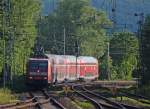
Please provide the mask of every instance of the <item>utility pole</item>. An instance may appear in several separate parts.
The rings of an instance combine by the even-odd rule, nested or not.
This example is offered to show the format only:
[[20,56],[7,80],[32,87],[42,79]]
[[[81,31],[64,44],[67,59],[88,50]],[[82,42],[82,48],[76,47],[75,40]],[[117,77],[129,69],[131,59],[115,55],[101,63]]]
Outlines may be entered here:
[[64,25],[64,31],[63,29],[64,37],[64,56],[66,53],[66,45],[65,47],[66,43],[66,30]]
[[109,63],[110,51],[110,45],[108,41],[107,46],[107,76],[109,81],[110,79],[110,68]]
[[76,62],[76,76],[78,79],[78,63],[77,59],[79,55],[79,44],[77,39],[75,42],[75,50]]
[[[6,62],[5,55],[6,53],[5,48],[6,50],[5,43],[5,38],[3,41],[3,56],[4,54],[3,59],[4,57],[3,62],[3,86],[5,90],[6,84],[6,67],[5,60]],[[3,33],[4,33],[4,32],[3,31]],[[4,35],[3,34],[3,36],[4,36]]]

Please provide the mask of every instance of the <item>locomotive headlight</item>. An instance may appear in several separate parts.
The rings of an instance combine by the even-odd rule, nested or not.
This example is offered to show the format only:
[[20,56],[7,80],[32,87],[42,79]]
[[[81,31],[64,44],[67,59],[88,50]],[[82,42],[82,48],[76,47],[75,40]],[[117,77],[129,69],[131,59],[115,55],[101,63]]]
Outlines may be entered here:
[[44,77],[45,81],[47,78],[48,77]]
[[29,79],[33,79],[33,77],[29,77]]

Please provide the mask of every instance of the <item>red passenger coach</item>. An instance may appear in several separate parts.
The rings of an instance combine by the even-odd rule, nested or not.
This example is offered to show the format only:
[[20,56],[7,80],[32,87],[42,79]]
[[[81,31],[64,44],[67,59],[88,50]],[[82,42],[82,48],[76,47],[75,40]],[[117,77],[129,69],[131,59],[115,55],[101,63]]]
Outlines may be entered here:
[[98,72],[98,62],[96,58],[87,56],[82,56],[78,57],[78,58],[80,73],[80,78],[87,80],[92,80],[97,79],[99,75]]
[[68,55],[64,56],[66,64],[66,79],[70,81],[72,81],[77,80],[79,73],[77,69],[78,69],[77,64],[77,60],[75,56],[71,56]]
[[79,56],[79,57],[68,55],[59,55],[45,54],[46,57],[44,58],[29,58],[28,62],[27,63],[27,72],[26,77],[27,83],[32,84],[37,84],[37,85],[41,83],[47,84],[60,83],[61,83],[67,80],[68,81],[75,81],[81,79],[79,78],[86,80],[94,80],[98,78],[98,62],[96,58],[88,56]]
[[51,73],[52,77],[52,82],[50,80],[49,83],[52,83],[59,82],[59,83],[63,81],[64,81],[64,80],[66,77],[66,66],[65,59],[60,55],[56,55],[46,54],[46,55],[51,63],[51,67],[52,71]]
[[74,81],[72,80],[77,80],[77,73],[79,73],[75,70],[77,69],[76,62],[76,58],[75,56],[65,55],[56,55],[46,54],[46,55],[50,61],[51,62],[52,76],[53,80],[51,81],[55,82],[59,82],[58,83],[65,81],[64,80]]

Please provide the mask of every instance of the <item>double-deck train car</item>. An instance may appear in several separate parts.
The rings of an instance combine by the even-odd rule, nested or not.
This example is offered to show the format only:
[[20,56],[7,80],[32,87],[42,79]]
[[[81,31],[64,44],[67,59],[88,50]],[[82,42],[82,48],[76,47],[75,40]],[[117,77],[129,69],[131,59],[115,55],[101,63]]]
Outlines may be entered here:
[[80,56],[78,57],[70,55],[59,55],[45,54],[46,58],[29,58],[28,62],[27,63],[27,71],[26,82],[29,84],[49,84],[60,83],[66,81],[75,81],[80,79],[80,78],[84,80],[93,80],[97,79],[99,75],[98,72],[98,62],[96,58],[88,56]]
[[87,56],[79,56],[78,58],[79,64],[80,74],[80,78],[83,78],[85,80],[90,79],[88,80],[92,80],[98,78],[99,74],[98,73],[98,62],[96,58]]

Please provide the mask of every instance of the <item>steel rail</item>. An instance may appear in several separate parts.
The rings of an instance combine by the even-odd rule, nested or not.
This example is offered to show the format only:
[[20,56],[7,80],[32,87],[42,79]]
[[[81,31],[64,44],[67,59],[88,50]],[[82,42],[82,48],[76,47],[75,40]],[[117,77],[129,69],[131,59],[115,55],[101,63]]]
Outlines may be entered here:
[[[20,109],[30,107],[36,106],[50,102],[49,101],[49,99],[45,100],[44,100],[41,102],[39,102],[35,101],[35,99],[36,97],[33,98],[22,102],[15,103],[13,104],[9,104],[0,106],[1,109]],[[42,109],[42,107],[40,108]],[[38,106],[38,108],[39,108],[39,107]]]
[[43,93],[46,98],[50,100],[48,101],[51,102],[55,105],[61,109],[66,109],[62,104],[55,99],[51,97],[50,97],[46,90],[42,90]]
[[122,105],[128,109],[145,109],[143,108],[142,108],[134,106],[129,105],[122,103],[120,104]]
[[87,96],[81,92],[75,89],[75,87],[78,87],[76,86],[72,86],[72,90],[76,93],[89,101],[94,104],[95,108],[98,109],[104,109],[101,104],[100,104],[95,100]]
[[83,89],[84,90],[88,93],[95,96],[96,97],[101,99],[104,100],[110,104],[115,106],[119,108],[117,109],[126,109],[124,106],[111,100],[107,99],[107,98],[93,92],[89,90],[84,87],[82,87]]
[[31,92],[29,92],[29,95],[33,98],[35,99],[31,100],[37,104],[35,106],[39,109],[43,109],[40,102],[38,102],[38,98],[34,96],[35,95]]
[[[143,96],[130,93],[122,91],[121,90],[121,94],[130,98],[135,99],[139,99],[137,100],[143,103],[150,104],[150,99],[147,97]],[[144,100],[148,100],[146,101],[142,101],[142,99]],[[140,99],[141,99],[141,100],[140,101]]]
[[0,104],[0,108],[6,108],[13,107],[18,105],[22,105],[27,103],[31,103],[33,99],[34,98],[32,98],[25,101],[20,101],[16,103],[7,104],[1,105]]

